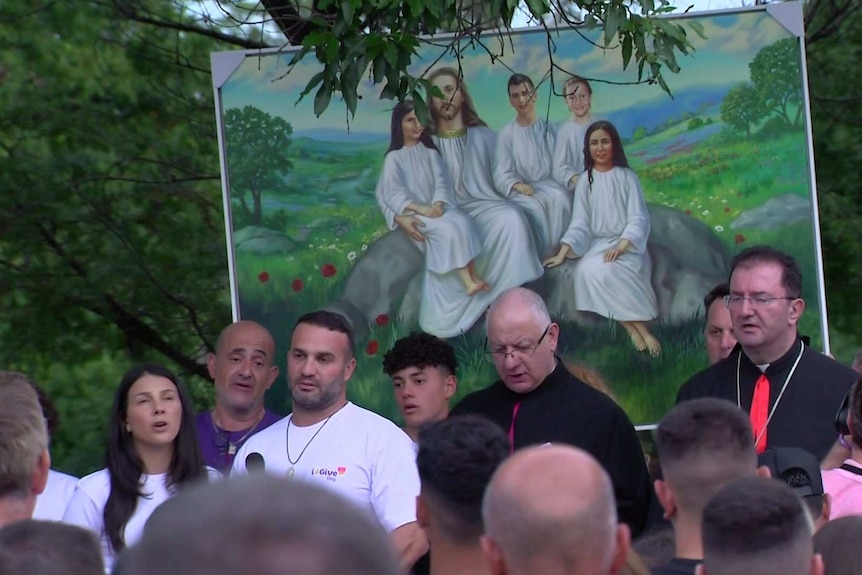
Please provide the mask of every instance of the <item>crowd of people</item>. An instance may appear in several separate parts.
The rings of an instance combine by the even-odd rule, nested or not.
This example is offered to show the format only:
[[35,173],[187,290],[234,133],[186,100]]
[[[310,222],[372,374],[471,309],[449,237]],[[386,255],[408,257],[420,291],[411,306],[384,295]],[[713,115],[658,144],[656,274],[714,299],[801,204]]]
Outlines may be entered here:
[[[38,575],[115,573],[119,575],[239,573],[496,575],[737,574],[839,574],[860,572],[862,515],[862,391],[854,370],[809,347],[796,328],[805,308],[800,268],[790,255],[762,245],[736,255],[728,284],[706,295],[704,341],[712,365],[681,385],[676,404],[660,421],[654,433],[658,463],[650,473],[635,427],[613,398],[559,358],[560,330],[538,294],[522,287],[502,291],[486,311],[487,350],[500,379],[450,405],[459,384],[455,351],[446,341],[419,331],[398,340],[382,359],[405,428],[348,400],[347,387],[356,366],[353,331],[345,317],[322,309],[300,316],[291,335],[286,365],[292,412],[283,419],[266,409],[263,396],[279,377],[272,335],[256,322],[240,321],[225,327],[207,363],[215,388],[215,408],[195,415],[186,387],[171,371],[156,363],[132,367],[118,384],[109,420],[105,468],[78,480],[50,469],[49,436],[58,416],[49,399],[23,374],[0,371],[0,573]],[[838,430],[834,419],[844,405],[846,426]]]

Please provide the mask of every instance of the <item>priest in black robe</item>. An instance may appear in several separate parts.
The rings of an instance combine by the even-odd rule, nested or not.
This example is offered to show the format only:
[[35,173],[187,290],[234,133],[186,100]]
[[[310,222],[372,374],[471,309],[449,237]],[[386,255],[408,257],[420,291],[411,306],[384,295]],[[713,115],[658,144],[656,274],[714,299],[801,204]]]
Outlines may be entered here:
[[[805,306],[802,295],[802,274],[797,262],[789,255],[769,247],[757,246],[737,254],[732,266],[729,295],[726,300],[738,344],[727,358],[694,375],[678,392],[677,402],[700,397],[716,397],[732,401],[749,414],[752,421],[758,452],[774,447],[795,447],[805,449],[822,461],[836,440],[835,415],[856,378],[852,369],[807,346],[797,332],[797,325]],[[762,376],[769,383],[758,401],[757,388]],[[758,405],[762,405],[760,426],[756,423]]]
[[452,415],[469,413],[483,415],[499,425],[509,436],[513,449],[545,443],[563,443],[579,447],[591,453],[604,467],[612,479],[617,503],[619,521],[627,524],[635,537],[645,526],[651,493],[650,480],[641,446],[633,425],[623,410],[605,394],[596,390],[571,374],[555,354],[560,327],[551,321],[544,303],[536,293],[517,287],[500,295],[488,311],[487,326],[489,350],[501,379],[484,389],[466,396],[452,411]]

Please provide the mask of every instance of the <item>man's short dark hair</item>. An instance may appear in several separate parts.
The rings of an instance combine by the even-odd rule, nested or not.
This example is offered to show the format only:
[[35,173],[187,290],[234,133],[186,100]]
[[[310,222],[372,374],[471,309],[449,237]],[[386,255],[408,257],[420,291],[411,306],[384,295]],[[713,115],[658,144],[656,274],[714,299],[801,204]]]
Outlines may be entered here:
[[748,416],[736,405],[726,400],[711,398],[699,398],[680,403],[670,410],[659,423],[656,432],[656,447],[663,477],[674,489],[678,505],[693,513],[701,512],[711,497],[726,484],[741,477],[754,474],[756,469],[756,456],[751,425]]
[[436,519],[440,522],[440,532],[455,542],[477,541],[483,530],[481,509],[485,489],[498,465],[509,455],[510,449],[508,438],[499,426],[480,416],[464,415],[451,417],[445,420],[431,424],[420,431],[418,445],[417,466],[421,483],[421,492],[434,507]]
[[813,552],[811,537],[813,533],[812,523],[798,496],[783,482],[759,477],[738,479],[725,487],[707,504],[703,515],[702,534],[705,568],[710,575],[723,575],[741,573],[754,575],[777,574],[795,575],[808,572]]
[[331,331],[336,331],[342,333],[347,337],[349,346],[349,358],[355,356],[355,337],[353,329],[350,323],[343,315],[327,310],[317,310],[303,315],[296,321],[294,329],[301,324],[307,324],[325,328]]
[[852,515],[837,518],[828,522],[815,533],[813,540],[815,552],[820,553],[827,568],[827,573],[842,574],[854,574],[859,572],[862,555],[860,551],[859,543],[862,539],[862,516]]
[[796,298],[802,297],[802,273],[799,265],[795,258],[783,251],[764,245],[758,245],[745,249],[734,257],[731,267],[731,276],[737,267],[746,267],[755,263],[775,263],[782,267],[782,284],[786,292],[787,297]]
[[[708,313],[709,309],[714,302],[718,300],[722,300],[725,296],[729,295],[729,285],[726,283],[721,283],[708,292],[704,299],[704,314]],[[723,305],[722,301],[721,305]]]
[[0,529],[0,572],[4,575],[104,575],[104,566],[99,541],[93,533],[79,526],[49,521],[26,520],[12,523]]
[[524,74],[519,73],[515,73],[510,76],[507,85],[507,90],[513,86],[518,86],[522,84],[527,84],[533,89],[535,89],[535,85],[530,77]]
[[415,332],[396,341],[393,347],[383,357],[383,371],[390,376],[408,367],[422,368],[427,367],[443,367],[452,375],[456,375],[457,365],[454,349],[448,342],[432,335],[422,332]]

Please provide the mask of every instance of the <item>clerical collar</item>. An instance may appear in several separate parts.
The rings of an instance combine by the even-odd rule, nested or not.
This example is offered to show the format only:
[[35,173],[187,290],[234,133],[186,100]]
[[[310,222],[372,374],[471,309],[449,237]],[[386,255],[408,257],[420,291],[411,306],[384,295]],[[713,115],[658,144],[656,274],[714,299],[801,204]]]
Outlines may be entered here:
[[769,363],[759,365],[754,363],[748,355],[744,353],[740,345],[737,344],[744,367],[752,371],[757,370],[757,373],[772,373],[781,372],[793,364],[797,356],[800,352],[800,346],[803,350],[808,345],[804,338],[798,337],[786,352],[780,357]]
[[464,128],[452,130],[444,130],[436,132],[436,136],[442,139],[453,139],[462,137],[467,134],[467,129],[465,126]]

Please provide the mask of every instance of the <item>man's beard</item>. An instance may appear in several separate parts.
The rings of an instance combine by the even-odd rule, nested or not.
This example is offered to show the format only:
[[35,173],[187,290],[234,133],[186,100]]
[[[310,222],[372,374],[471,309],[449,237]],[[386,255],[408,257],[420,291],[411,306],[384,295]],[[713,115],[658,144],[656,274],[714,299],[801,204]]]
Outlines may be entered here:
[[461,112],[461,108],[451,105],[447,105],[443,104],[440,108],[437,113],[440,120],[450,121],[456,118]]

